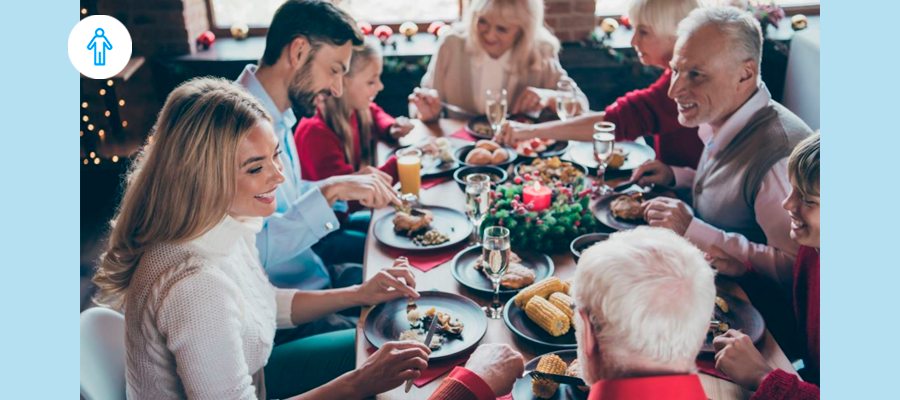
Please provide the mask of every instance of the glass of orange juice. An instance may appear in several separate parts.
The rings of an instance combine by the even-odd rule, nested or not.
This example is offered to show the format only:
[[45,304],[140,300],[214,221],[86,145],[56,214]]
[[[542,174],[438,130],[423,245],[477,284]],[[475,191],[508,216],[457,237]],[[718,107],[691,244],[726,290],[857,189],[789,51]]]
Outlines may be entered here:
[[421,167],[422,151],[416,148],[408,148],[397,151],[397,164],[399,177],[401,186],[401,193],[412,193],[418,197],[421,183]]

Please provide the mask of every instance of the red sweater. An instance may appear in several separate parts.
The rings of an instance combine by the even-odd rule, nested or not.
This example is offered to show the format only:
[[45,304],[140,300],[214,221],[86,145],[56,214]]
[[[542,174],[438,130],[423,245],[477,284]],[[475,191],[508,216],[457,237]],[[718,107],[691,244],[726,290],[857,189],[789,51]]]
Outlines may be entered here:
[[805,367],[801,372],[806,382],[802,382],[794,375],[781,370],[775,370],[766,377],[750,400],[813,399],[819,399],[819,387],[820,347],[819,343],[820,311],[819,305],[820,283],[819,276],[820,256],[817,250],[809,247],[801,246],[795,262],[793,291],[794,297],[794,308],[799,330],[805,340],[805,353],[803,357]]
[[[318,112],[311,118],[304,118],[298,123],[295,133],[295,142],[301,169],[304,180],[313,181],[318,181],[334,176],[351,174],[359,170],[361,154],[359,127],[356,111],[353,111],[349,123],[353,130],[353,159],[347,161],[342,140],[326,123]],[[385,112],[373,102],[369,105],[373,123],[373,138],[389,138],[390,127],[396,120]],[[379,169],[387,173],[397,180],[396,160],[392,157]]]
[[660,78],[648,88],[633,91],[618,99],[606,109],[605,120],[616,124],[616,135],[618,140],[634,140],[644,135],[653,134],[655,138],[654,146],[659,160],[668,165],[696,168],[704,148],[703,142],[699,139],[696,128],[683,127],[679,123],[676,103],[667,94],[671,79],[671,70],[666,69]]

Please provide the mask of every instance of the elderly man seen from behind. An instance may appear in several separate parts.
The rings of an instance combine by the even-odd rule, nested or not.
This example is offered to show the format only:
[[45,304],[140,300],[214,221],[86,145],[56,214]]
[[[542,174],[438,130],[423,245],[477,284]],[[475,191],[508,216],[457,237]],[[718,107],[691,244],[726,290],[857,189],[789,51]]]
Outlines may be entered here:
[[794,146],[813,132],[795,115],[772,99],[759,74],[762,51],[762,35],[759,23],[748,13],[733,7],[714,7],[695,10],[679,24],[678,36],[671,65],[673,74],[669,95],[677,104],[679,122],[685,126],[699,126],[698,134],[705,145],[697,170],[668,166],[658,162],[650,162],[637,169],[633,176],[642,187],[651,184],[691,189],[693,216],[684,202],[667,198],[656,198],[644,204],[644,217],[651,226],[666,227],[687,238],[704,251],[720,250],[773,276],[784,286],[789,283],[798,246],[788,237],[790,219],[780,208],[780,203],[791,190],[786,171],[787,158]]
[[[705,261],[702,252],[685,239],[666,229],[646,227],[640,227],[632,231],[614,233],[609,239],[590,248],[582,254],[571,289],[575,305],[576,336],[582,378],[591,386],[589,400],[668,399],[697,400],[707,400],[696,370],[695,360],[705,339],[715,300],[714,272]],[[497,361],[492,363],[487,356],[473,363],[474,356],[464,369],[458,368],[453,382],[445,383],[431,396],[429,400],[488,400],[509,390],[521,372],[514,363],[504,363],[510,356],[500,351],[494,351]],[[482,371],[478,364],[496,365],[492,373],[464,371]]]

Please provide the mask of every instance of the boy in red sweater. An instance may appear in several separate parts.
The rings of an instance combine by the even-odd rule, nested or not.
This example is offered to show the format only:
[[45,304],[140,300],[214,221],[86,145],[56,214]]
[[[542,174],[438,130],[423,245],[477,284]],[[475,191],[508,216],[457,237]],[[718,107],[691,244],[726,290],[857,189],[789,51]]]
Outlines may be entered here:
[[[771,368],[765,361],[748,336],[733,330],[715,339],[713,343],[716,350],[716,367],[739,384],[756,392],[751,399],[819,399],[819,393],[819,295],[820,200],[819,193],[819,159],[820,137],[818,133],[799,143],[790,156],[788,167],[792,189],[789,197],[784,200],[783,207],[789,212],[791,219],[791,238],[801,245],[795,264],[793,279],[793,299],[798,329],[804,343],[802,356],[805,366],[800,372],[807,382],[800,381],[796,376],[781,370]],[[746,278],[760,273],[749,265],[727,257],[723,253],[713,254],[713,265],[724,275]]]

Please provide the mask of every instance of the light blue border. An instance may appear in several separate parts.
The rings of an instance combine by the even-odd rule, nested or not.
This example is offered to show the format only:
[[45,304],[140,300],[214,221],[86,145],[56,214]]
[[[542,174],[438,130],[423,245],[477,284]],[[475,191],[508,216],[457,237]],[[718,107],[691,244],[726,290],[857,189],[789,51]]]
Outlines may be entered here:
[[0,209],[2,213],[0,248],[0,350],[0,399],[77,399],[79,388],[79,192],[79,74],[69,61],[67,48],[69,33],[79,20],[79,2],[72,0],[47,2],[15,0],[3,2],[3,43],[0,76],[0,123],[2,127],[0,145]]

